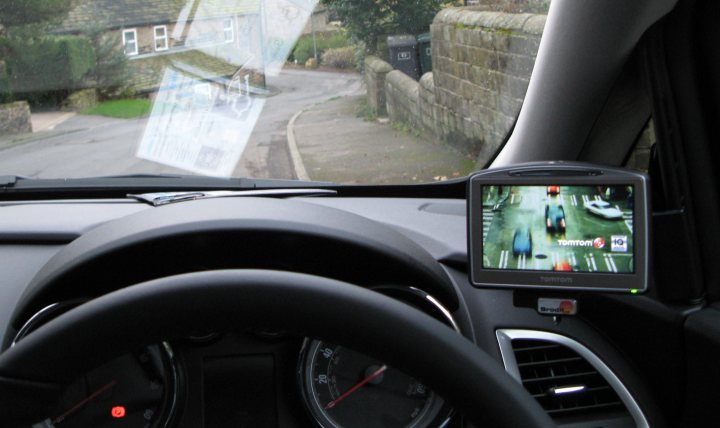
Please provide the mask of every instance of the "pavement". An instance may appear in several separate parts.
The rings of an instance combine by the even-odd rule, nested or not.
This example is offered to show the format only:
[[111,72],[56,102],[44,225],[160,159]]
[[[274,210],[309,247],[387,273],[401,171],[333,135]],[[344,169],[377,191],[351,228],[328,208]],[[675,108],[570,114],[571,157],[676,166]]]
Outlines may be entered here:
[[288,149],[287,126],[291,118],[300,111],[334,97],[361,94],[365,92],[361,74],[356,73],[321,71],[287,68],[282,70],[278,76],[266,76],[266,83],[278,95],[267,98],[261,115],[253,130],[243,154],[232,175],[242,177],[292,179],[298,179]]
[[34,133],[54,130],[56,126],[75,116],[76,112],[52,111],[46,112],[32,112],[31,119],[32,129]]
[[361,94],[352,96],[336,97],[303,110],[295,116],[288,127],[288,138],[292,155],[294,142],[298,158],[294,169],[306,172],[306,179],[354,184],[397,184],[417,183],[443,180],[468,174],[475,166],[474,161],[441,142],[428,140],[419,136],[417,131],[405,125],[392,124],[386,121],[368,120],[361,114],[364,98]]

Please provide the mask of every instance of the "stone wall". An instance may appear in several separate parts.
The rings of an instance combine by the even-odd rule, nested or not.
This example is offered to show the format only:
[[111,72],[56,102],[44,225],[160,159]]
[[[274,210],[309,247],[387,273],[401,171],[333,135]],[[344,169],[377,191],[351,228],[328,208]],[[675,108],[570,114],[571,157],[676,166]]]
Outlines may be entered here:
[[[528,84],[546,17],[542,15],[480,11],[468,7],[446,9],[437,14],[431,27],[433,72],[426,74],[415,86],[398,77],[389,78],[385,86],[390,119],[394,121],[403,121],[418,127],[431,136],[448,142],[464,152],[485,160],[493,154],[513,125],[522,104]],[[407,100],[417,100],[415,111],[411,107],[413,102]],[[379,101],[382,95],[374,95]],[[369,99],[371,89],[368,84]],[[409,119],[408,114],[416,115]]]
[[387,74],[385,81],[385,92],[387,100],[387,112],[392,121],[407,123],[414,126],[418,125],[420,119],[419,104],[419,87],[418,82],[401,71],[394,70]]
[[440,131],[440,138],[458,142],[465,149],[484,157],[490,156],[501,143],[512,126],[521,106],[527,88],[545,21],[545,15],[518,14],[476,11],[466,8],[451,8],[439,12],[431,26],[435,93],[438,104],[447,108],[448,116]]
[[81,111],[96,105],[98,101],[96,89],[84,89],[76,91],[69,95],[63,103],[63,110]]
[[6,104],[0,104],[0,136],[4,136],[21,133],[27,133],[32,132],[31,117],[30,109],[28,104],[25,100]]
[[399,70],[394,70],[387,75],[385,82],[388,116],[392,122],[403,122],[409,124],[422,133],[436,137],[439,135],[444,113],[447,114],[446,109],[436,103],[435,99],[433,73],[425,73],[418,82]]
[[374,56],[366,56],[364,66],[364,74],[367,91],[368,105],[379,115],[386,115],[386,97],[384,92],[386,75],[393,69],[389,64]]
[[311,17],[307,22],[301,34],[304,35],[312,34],[312,31],[321,32],[337,30],[339,28],[331,25],[330,26],[329,17],[329,12],[326,6],[318,4],[313,11]]

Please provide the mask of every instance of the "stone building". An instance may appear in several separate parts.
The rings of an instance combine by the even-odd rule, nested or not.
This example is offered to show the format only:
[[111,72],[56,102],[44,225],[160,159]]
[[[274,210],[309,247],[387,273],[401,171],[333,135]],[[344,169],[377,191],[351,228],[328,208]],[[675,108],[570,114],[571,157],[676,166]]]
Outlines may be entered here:
[[78,4],[65,18],[56,30],[56,34],[81,34],[93,31],[102,31],[105,37],[115,39],[127,57],[130,71],[130,86],[138,92],[153,92],[158,90],[168,66],[198,78],[226,86],[231,80],[243,80],[246,75],[255,87],[264,87],[261,10],[260,0],[80,0]]

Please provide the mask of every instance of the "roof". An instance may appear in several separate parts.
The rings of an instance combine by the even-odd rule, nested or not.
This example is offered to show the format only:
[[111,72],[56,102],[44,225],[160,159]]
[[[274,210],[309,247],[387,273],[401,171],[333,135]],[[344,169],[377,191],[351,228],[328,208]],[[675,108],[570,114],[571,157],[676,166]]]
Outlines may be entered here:
[[224,81],[230,78],[240,67],[198,50],[190,50],[181,52],[163,55],[157,55],[139,59],[134,59],[128,62],[131,74],[131,85],[137,92],[144,92],[156,90],[161,84],[166,69],[171,67],[201,80],[207,80]]
[[174,22],[185,20],[190,21],[194,20],[255,13],[259,12],[260,6],[260,0],[80,0],[78,6],[71,10],[61,24],[57,31],[64,32],[75,32],[99,27],[110,29],[114,28],[131,27]]

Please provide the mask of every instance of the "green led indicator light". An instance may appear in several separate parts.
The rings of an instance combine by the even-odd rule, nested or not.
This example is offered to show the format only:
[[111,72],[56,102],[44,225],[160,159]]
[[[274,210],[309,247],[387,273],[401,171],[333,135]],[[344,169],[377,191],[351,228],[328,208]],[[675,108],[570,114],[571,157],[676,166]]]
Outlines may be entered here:
[[638,293],[638,289],[632,289],[630,290],[631,294],[636,294]]

